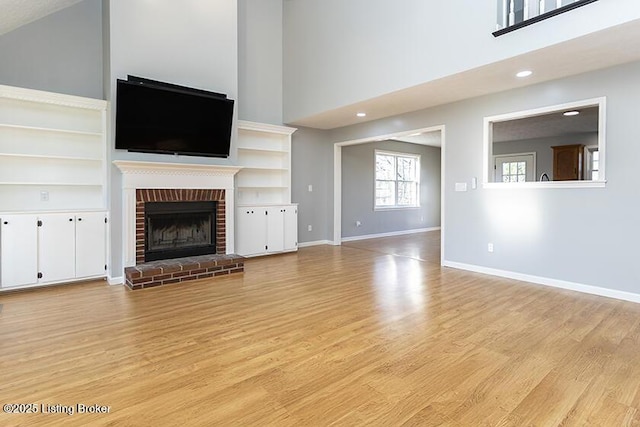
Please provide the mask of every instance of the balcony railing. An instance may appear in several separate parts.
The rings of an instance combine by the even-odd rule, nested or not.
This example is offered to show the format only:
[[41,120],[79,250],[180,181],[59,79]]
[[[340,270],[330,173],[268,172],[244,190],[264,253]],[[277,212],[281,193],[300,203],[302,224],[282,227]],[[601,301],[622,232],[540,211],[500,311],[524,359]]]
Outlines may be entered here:
[[598,0],[498,0],[498,15],[497,30],[492,34],[496,37],[509,32],[574,9],[596,1]]

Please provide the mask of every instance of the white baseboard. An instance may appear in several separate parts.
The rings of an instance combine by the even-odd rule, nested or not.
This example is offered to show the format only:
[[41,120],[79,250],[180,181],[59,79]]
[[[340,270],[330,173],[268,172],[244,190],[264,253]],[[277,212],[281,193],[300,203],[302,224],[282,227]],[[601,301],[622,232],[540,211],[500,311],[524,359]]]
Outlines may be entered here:
[[389,237],[411,234],[427,232],[440,230],[442,227],[430,227],[432,228],[427,228],[407,230],[391,232],[382,233],[366,235],[355,236],[349,237],[343,237],[340,241],[345,242],[363,240],[376,238]]
[[551,287],[558,288],[611,298],[638,303],[640,303],[640,294],[594,286],[556,279],[531,275],[469,264],[455,262],[444,260],[441,265],[448,267],[506,278],[538,284]]
[[298,247],[300,248],[316,246],[323,245],[331,245],[334,243],[328,240],[318,240],[320,241],[315,241],[298,243]]
[[120,285],[124,284],[124,277],[107,277],[107,281],[109,285]]

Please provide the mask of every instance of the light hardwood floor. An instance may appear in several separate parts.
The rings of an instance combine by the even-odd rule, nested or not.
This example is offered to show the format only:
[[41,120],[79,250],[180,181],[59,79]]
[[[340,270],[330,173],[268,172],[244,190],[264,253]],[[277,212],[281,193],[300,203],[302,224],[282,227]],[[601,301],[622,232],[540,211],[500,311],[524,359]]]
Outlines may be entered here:
[[0,295],[0,403],[33,403],[55,405],[110,405],[109,414],[38,414],[28,415],[0,414],[0,425],[146,425],[233,425],[320,426],[324,425],[577,426],[640,425],[640,305],[439,267],[439,234],[433,233],[354,242],[338,247],[324,246],[301,249],[298,253],[247,260],[245,275],[131,292],[99,282]]

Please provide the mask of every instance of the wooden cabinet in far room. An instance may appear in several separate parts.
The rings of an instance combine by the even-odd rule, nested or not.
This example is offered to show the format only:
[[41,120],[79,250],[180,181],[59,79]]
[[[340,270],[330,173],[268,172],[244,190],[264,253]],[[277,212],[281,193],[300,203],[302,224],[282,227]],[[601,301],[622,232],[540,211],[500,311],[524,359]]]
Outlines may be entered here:
[[557,146],[551,147],[553,151],[553,181],[578,180],[583,180],[583,169],[584,145],[580,144],[575,144],[573,145]]

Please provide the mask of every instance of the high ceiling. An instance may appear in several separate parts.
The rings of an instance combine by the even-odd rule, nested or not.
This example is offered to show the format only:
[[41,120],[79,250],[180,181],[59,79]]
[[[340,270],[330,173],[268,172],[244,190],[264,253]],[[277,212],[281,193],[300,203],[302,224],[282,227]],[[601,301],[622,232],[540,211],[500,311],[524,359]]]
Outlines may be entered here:
[[78,3],[83,0],[0,0],[0,36],[21,26],[37,20],[52,13]]
[[[311,116],[298,119],[288,124],[295,126],[304,126],[322,129],[331,129],[383,118],[466,99],[513,89],[584,73],[613,66],[640,60],[640,19],[619,26],[613,27],[546,48],[439,79],[353,104],[340,107]],[[529,69],[535,71],[531,77],[524,79],[516,79],[515,73],[523,69]],[[364,119],[356,117],[358,111],[364,111],[368,114]]]
[[[537,51],[447,77],[350,105],[341,107],[297,120],[289,124],[324,129],[330,129],[405,113],[473,97],[507,90],[617,65],[640,60],[640,19],[626,24],[611,28]],[[0,0],[0,35],[74,4],[83,0]],[[528,79],[514,79],[514,70],[532,69],[536,72]],[[366,119],[356,118],[357,111],[367,111]]]

